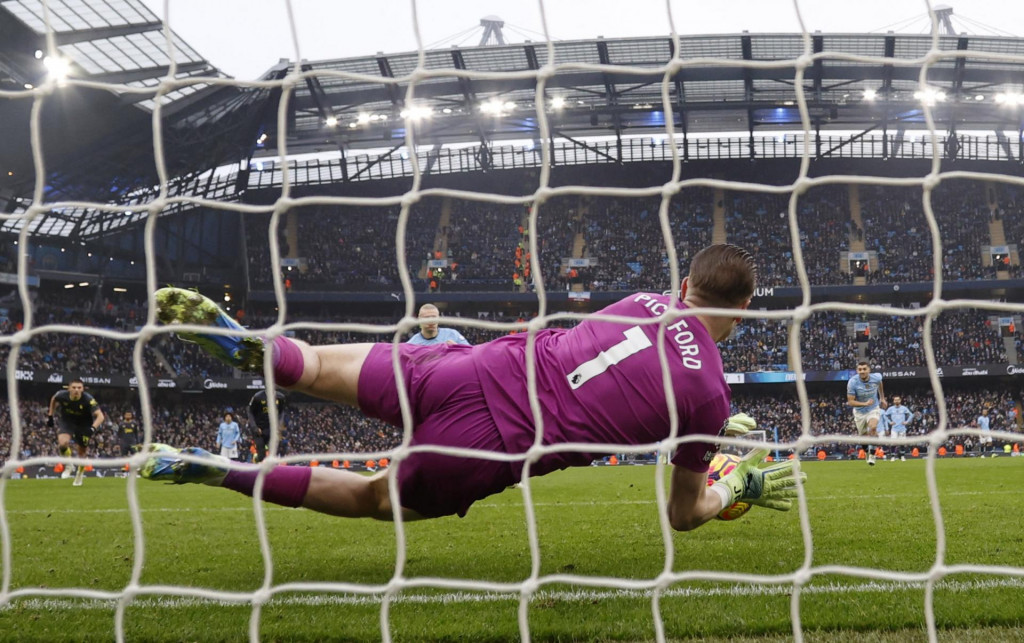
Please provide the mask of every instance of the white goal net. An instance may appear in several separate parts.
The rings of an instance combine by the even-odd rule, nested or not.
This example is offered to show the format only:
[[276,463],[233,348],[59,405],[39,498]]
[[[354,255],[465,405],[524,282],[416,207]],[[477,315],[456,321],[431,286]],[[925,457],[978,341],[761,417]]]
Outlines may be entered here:
[[[919,52],[881,55],[818,48],[811,30],[803,29],[797,51],[776,56],[768,52],[739,56],[681,46],[687,8],[666,2],[663,29],[674,56],[627,68],[612,61],[580,62],[550,40],[534,43],[541,56],[535,68],[513,71],[487,71],[434,65],[417,28],[418,64],[405,73],[335,71],[291,62],[276,80],[245,81],[179,73],[177,40],[164,40],[170,69],[155,86],[53,75],[37,87],[0,90],[0,101],[31,101],[30,132],[37,185],[30,200],[0,216],[0,223],[13,225],[21,249],[33,244],[33,222],[58,211],[117,212],[125,206],[102,202],[48,202],[46,150],[41,146],[42,104],[78,87],[102,88],[127,99],[151,101],[154,125],[162,123],[167,96],[207,85],[280,92],[276,113],[278,158],[266,160],[277,195],[264,205],[196,197],[165,171],[165,131],[153,127],[153,156],[161,179],[156,196],[133,207],[145,217],[142,247],[148,293],[160,287],[153,241],[159,217],[183,208],[202,207],[227,216],[268,217],[269,265],[282,266],[281,234],[290,211],[317,206],[355,208],[394,207],[398,213],[390,259],[397,262],[405,315],[398,324],[289,322],[289,288],[281,271],[271,270],[277,321],[248,331],[249,336],[275,337],[296,330],[393,338],[395,367],[399,364],[397,346],[417,324],[418,295],[405,264],[412,209],[427,198],[524,208],[529,231],[544,230],[546,209],[579,197],[653,200],[672,292],[679,293],[683,260],[672,219],[674,197],[694,189],[771,196],[787,203],[778,224],[788,229],[795,282],[803,301],[792,309],[716,311],[748,322],[789,323],[786,343],[803,430],[797,438],[779,443],[764,429],[748,440],[724,439],[724,445],[748,451],[751,439],[768,445],[776,456],[808,451],[822,444],[858,445],[864,440],[847,432],[822,434],[813,427],[802,352],[804,328],[820,315],[836,312],[913,320],[923,326],[924,367],[929,370],[937,424],[917,441],[927,447],[926,481],[937,540],[933,566],[923,573],[865,566],[816,564],[814,519],[801,486],[797,512],[805,555],[801,566],[772,575],[740,574],[700,569],[678,570],[676,539],[666,512],[668,463],[660,457],[652,471],[664,550],[663,571],[647,579],[543,572],[530,467],[542,455],[556,451],[593,452],[592,444],[545,445],[532,352],[534,334],[545,327],[587,319],[586,313],[559,312],[550,303],[552,288],[561,288],[560,276],[542,262],[544,243],[537,233],[524,236],[538,314],[532,320],[512,323],[465,317],[440,317],[441,325],[498,333],[529,332],[527,367],[537,431],[534,447],[522,455],[475,451],[447,451],[456,455],[526,463],[519,488],[525,511],[531,573],[517,582],[501,583],[454,577],[422,577],[407,573],[407,526],[396,513],[394,570],[388,583],[296,582],[275,584],[273,551],[267,533],[260,475],[253,505],[265,573],[262,585],[253,592],[230,592],[198,587],[143,584],[145,562],[162,554],[147,547],[136,470],[145,460],[140,456],[105,460],[104,466],[132,465],[126,484],[134,538],[131,579],[120,592],[99,591],[85,587],[57,589],[14,586],[11,573],[17,562],[10,531],[17,518],[7,508],[11,479],[20,468],[59,463],[93,464],[92,460],[19,455],[30,425],[19,409],[19,351],[45,334],[82,335],[135,343],[131,366],[136,375],[146,443],[153,442],[154,389],[145,375],[144,351],[148,342],[172,332],[156,322],[151,295],[148,316],[137,330],[116,331],[49,322],[33,313],[28,252],[17,254],[17,290],[25,312],[23,328],[0,337],[6,349],[6,393],[10,410],[10,449],[0,482],[1,608],[27,600],[66,598],[117,601],[113,630],[118,641],[126,640],[126,611],[136,600],[152,597],[197,599],[251,605],[248,636],[259,641],[264,605],[298,592],[379,599],[381,640],[402,639],[392,628],[391,611],[405,590],[431,587],[465,597],[500,594],[518,602],[518,635],[531,640],[531,616],[539,598],[566,585],[601,596],[641,596],[650,601],[655,640],[668,641],[661,602],[673,586],[695,580],[756,587],[790,595],[792,638],[805,640],[801,617],[807,586],[817,578],[835,576],[924,587],[923,616],[928,639],[939,641],[933,597],[945,577],[971,572],[1020,582],[1024,576],[1019,560],[997,564],[953,565],[946,562],[947,535],[936,472],[937,450],[955,436],[981,436],[980,429],[950,426],[933,340],[933,324],[941,313],[970,308],[1001,315],[1024,315],[1024,304],[944,298],[944,243],[933,207],[933,193],[945,180],[970,180],[1024,187],[1020,176],[943,168],[945,133],[933,116],[936,79],[968,62],[1024,64],[1022,55],[962,50],[939,36],[940,21],[932,14],[931,37]],[[412,174],[407,190],[383,197],[355,197],[307,188],[303,166],[288,157],[289,107],[297,87],[341,81],[383,85],[406,106],[423,104],[417,92],[435,82],[464,80],[491,81],[495,97],[528,81],[534,95],[528,118],[536,127],[529,153],[538,159],[534,184],[514,195],[424,185],[435,143],[419,139],[413,113],[407,112],[399,163]],[[801,198],[812,189],[853,185],[911,189],[919,194],[932,261],[930,301],[917,308],[811,299],[812,283],[805,258],[808,240],[802,237]],[[679,130],[679,77],[710,67],[740,70],[752,78],[766,70],[789,69],[800,126],[787,135],[796,174],[781,186],[721,178],[692,178],[687,171],[689,159],[700,157],[701,143]],[[666,181],[642,187],[554,183],[551,174],[567,153],[554,142],[567,134],[553,131],[550,108],[553,80],[567,72],[628,73],[638,82],[659,87],[664,124],[656,143],[672,169]],[[922,128],[928,132],[916,145],[930,157],[930,170],[918,176],[811,174],[822,115],[815,102],[810,71],[821,65],[877,66],[916,74]],[[391,458],[391,481],[412,451],[445,452],[440,447],[411,447],[412,415],[402,378],[397,378],[405,427],[401,446],[385,452],[300,453],[266,459],[264,473],[274,464]],[[604,445],[611,454],[668,453],[697,438],[677,435],[674,399],[668,399],[673,421],[670,439],[657,445]],[[47,57],[61,58],[52,12],[46,11]],[[515,154],[495,150],[488,163],[513,167]],[[415,28],[418,12],[442,10],[431,3],[409,3]],[[270,406],[274,430],[269,451],[276,454],[280,441],[275,409]],[[670,311],[650,321],[665,328],[680,316]],[[295,61],[304,61],[302,36],[291,25],[296,41]],[[275,390],[269,359],[263,375],[271,394]],[[899,445],[901,437],[874,439],[882,447]],[[660,355],[667,391],[670,373],[665,354]],[[392,505],[401,506],[396,484],[391,485]],[[176,17],[172,10],[163,33],[170,35]],[[997,430],[993,437],[1009,440],[1017,436]],[[358,162],[348,158],[348,171],[360,172]],[[801,21],[801,2],[789,8]],[[549,3],[538,2],[541,20]],[[372,176],[377,164],[358,180]]]

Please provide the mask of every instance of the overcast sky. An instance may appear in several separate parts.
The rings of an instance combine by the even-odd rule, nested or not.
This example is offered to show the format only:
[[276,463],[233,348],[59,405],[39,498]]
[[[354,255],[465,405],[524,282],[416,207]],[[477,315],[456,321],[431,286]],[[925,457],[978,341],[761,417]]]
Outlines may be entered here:
[[[283,58],[319,60],[416,50],[411,0],[295,0],[291,3],[298,40],[298,55],[292,38],[286,0],[169,0],[171,27],[210,62],[229,75],[246,80],[256,78]],[[544,4],[550,37],[561,40],[661,35],[670,33],[666,0],[547,0]],[[451,41],[446,39],[474,28],[484,16],[495,15],[506,21],[505,34],[508,41],[543,40],[539,1],[531,0],[421,0],[416,4],[423,46],[478,45],[482,32],[479,28]],[[676,29],[680,34],[752,32],[792,32],[800,30],[793,0],[670,0]],[[898,32],[925,33],[927,5],[923,0],[803,0],[798,4],[808,30],[830,32],[867,32],[903,26]],[[959,0],[952,3],[957,30],[992,36],[995,29],[1024,35],[1024,0]],[[164,0],[143,0],[160,18],[164,16]]]

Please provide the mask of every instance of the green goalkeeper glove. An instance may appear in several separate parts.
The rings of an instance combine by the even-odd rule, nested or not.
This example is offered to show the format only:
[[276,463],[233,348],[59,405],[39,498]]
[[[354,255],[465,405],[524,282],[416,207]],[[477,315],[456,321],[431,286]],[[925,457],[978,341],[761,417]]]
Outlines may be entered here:
[[756,429],[757,424],[755,419],[745,413],[739,413],[728,418],[724,433],[728,437],[741,437]]
[[[731,497],[725,506],[730,506],[737,501],[741,501],[781,511],[789,511],[792,506],[792,499],[797,496],[796,486],[798,477],[793,470],[793,461],[788,461],[771,464],[763,468],[758,466],[769,453],[767,449],[757,449],[746,456],[731,473],[715,483],[725,485]],[[799,477],[801,482],[806,481],[806,473],[800,472]]]

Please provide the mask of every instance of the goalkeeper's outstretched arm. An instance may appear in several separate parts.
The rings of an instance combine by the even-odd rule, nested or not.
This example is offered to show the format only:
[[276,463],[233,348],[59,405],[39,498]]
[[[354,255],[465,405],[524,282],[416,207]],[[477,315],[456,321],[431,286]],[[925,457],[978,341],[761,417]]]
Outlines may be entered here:
[[678,466],[674,468],[668,509],[670,525],[678,531],[688,531],[700,526],[737,501],[741,501],[781,511],[788,511],[792,506],[792,499],[797,496],[797,479],[804,481],[807,475],[801,472],[798,476],[794,470],[794,461],[786,461],[760,466],[769,452],[765,449],[757,449],[746,456],[733,471],[712,485],[707,486],[707,474],[695,472]]
[[708,472],[695,472],[680,466],[674,466],[672,473],[668,512],[669,521],[672,528],[678,531],[688,531],[696,528],[714,518],[724,507],[720,496],[707,484]]

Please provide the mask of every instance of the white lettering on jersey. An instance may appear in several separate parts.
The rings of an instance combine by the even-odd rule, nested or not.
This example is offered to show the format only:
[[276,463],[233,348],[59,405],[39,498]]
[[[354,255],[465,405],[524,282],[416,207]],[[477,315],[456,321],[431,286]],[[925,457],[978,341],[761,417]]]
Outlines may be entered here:
[[[695,341],[695,334],[689,330],[689,324],[687,318],[682,318],[666,328],[666,335],[670,337],[678,349],[684,367],[693,370],[699,370],[702,366],[702,361],[699,357],[700,353],[700,347]],[[652,299],[650,295],[640,294],[633,299],[634,303],[642,303],[652,316],[659,316],[665,313],[668,309],[666,305]]]

